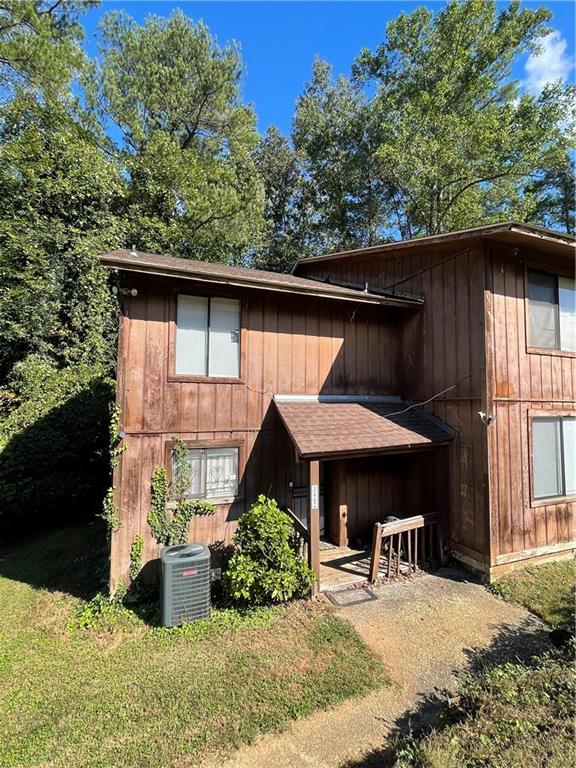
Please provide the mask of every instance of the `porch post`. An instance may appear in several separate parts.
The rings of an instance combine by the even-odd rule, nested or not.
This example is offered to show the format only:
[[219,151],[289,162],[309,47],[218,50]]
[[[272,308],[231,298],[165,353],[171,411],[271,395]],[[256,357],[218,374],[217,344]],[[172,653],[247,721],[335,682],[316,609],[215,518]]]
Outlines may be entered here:
[[320,584],[320,561],[319,556],[320,534],[320,469],[318,460],[311,460],[309,463],[309,493],[308,516],[308,527],[309,535],[308,556],[309,564],[316,576],[316,580],[312,590],[312,595],[317,594]]

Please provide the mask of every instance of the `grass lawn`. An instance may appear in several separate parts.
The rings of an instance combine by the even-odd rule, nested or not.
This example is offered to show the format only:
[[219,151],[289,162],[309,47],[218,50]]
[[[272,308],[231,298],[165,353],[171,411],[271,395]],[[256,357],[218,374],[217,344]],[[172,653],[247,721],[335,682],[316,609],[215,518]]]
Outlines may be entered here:
[[[576,765],[575,718],[576,687],[573,646],[561,651],[553,650],[529,664],[509,663],[493,666],[468,676],[462,683],[459,697],[442,713],[440,721],[434,729],[412,738],[401,737],[382,759],[379,767],[392,766],[396,768],[572,768]],[[528,567],[501,578],[492,589],[507,600],[519,602],[552,625],[574,625],[574,591],[576,571],[573,561]]]
[[510,573],[500,578],[490,589],[507,600],[521,604],[552,626],[560,626],[572,624],[574,620],[574,614],[576,583],[576,563],[572,560],[531,566]]
[[0,766],[160,766],[186,766],[199,762],[208,751],[225,751],[253,739],[258,733],[283,727],[289,720],[362,694],[386,682],[383,668],[350,626],[320,604],[311,602],[248,612],[216,611],[211,622],[204,621],[171,630],[155,627],[122,607],[110,608],[86,601],[97,592],[101,576],[100,530],[94,525],[88,530],[63,531],[0,554]]

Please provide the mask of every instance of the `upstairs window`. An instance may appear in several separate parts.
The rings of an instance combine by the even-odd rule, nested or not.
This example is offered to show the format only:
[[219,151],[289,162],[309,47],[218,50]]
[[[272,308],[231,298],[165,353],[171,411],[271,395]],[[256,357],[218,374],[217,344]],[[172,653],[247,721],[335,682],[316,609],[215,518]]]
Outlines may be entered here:
[[532,347],[576,352],[576,290],[574,281],[568,278],[556,276],[548,273],[531,270],[528,273],[528,293],[530,313],[529,343]]
[[[185,470],[189,475],[190,480],[188,498],[215,499],[232,498],[238,494],[238,459],[239,449],[235,447],[216,448],[190,449],[186,455]],[[174,453],[171,458],[173,462],[172,471],[174,477],[176,471],[174,464]]]
[[533,418],[532,428],[533,438],[533,486],[535,500],[568,496],[576,494],[576,417],[545,416]]
[[175,369],[176,375],[223,377],[239,377],[240,301],[232,299],[200,297],[180,294],[177,300]]

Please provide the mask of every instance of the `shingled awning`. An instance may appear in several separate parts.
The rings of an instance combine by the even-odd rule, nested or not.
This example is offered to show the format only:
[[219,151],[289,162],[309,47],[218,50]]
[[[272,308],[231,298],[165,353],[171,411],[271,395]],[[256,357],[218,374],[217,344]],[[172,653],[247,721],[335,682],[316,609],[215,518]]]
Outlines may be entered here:
[[291,399],[286,396],[276,396],[274,404],[301,457],[305,459],[369,455],[391,453],[449,443],[455,437],[453,429],[420,407],[416,407],[404,402],[342,401]]

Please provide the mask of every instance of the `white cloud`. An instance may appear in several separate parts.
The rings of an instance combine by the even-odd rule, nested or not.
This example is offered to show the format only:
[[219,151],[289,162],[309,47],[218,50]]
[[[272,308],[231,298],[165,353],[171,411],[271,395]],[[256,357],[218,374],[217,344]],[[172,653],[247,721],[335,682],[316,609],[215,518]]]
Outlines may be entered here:
[[524,84],[528,91],[536,94],[540,93],[546,84],[560,80],[564,82],[572,69],[572,61],[566,53],[567,42],[561,35],[559,31],[555,30],[541,40],[539,53],[530,53],[525,65],[525,69],[527,77]]

